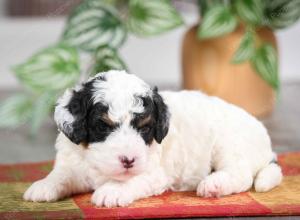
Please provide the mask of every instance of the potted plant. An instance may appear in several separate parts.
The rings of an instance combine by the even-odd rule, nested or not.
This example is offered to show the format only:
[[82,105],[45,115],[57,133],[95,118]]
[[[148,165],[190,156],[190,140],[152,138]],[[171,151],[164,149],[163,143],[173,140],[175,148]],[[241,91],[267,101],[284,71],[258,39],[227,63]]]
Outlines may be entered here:
[[[148,36],[152,36],[160,34],[182,25],[183,21],[180,15],[169,0],[153,0],[149,1],[141,0],[83,0],[69,15],[65,27],[61,36],[54,44],[39,51],[23,63],[12,68],[13,72],[24,88],[23,92],[12,97],[6,100],[0,104],[0,127],[7,127],[14,128],[28,122],[31,126],[31,134],[36,134],[42,122],[47,116],[53,112],[55,102],[59,95],[67,88],[73,86],[81,80],[93,75],[98,72],[105,71],[112,69],[128,69],[119,54],[118,50],[124,43],[129,32],[141,37]],[[83,64],[90,63],[87,67]]]
[[[183,19],[169,0],[83,0],[69,15],[63,32],[60,39],[52,45],[39,51],[23,63],[12,68],[23,87],[24,91],[4,101],[0,106],[0,127],[15,127],[25,123],[31,123],[31,133],[35,134],[44,118],[52,112],[57,97],[67,88],[73,86],[81,80],[93,75],[98,72],[114,69],[128,69],[125,63],[119,55],[118,50],[124,43],[129,32],[141,37],[153,36],[166,32],[183,24]],[[199,0],[199,5],[204,16],[197,31],[195,27],[188,32],[184,41],[183,57],[184,83],[186,88],[201,89],[209,93],[214,94],[203,87],[201,83],[189,84],[189,78],[196,81],[201,82],[203,77],[206,73],[189,68],[190,65],[195,65],[199,62],[206,63],[198,60],[197,56],[192,55],[191,61],[188,57],[198,48],[191,50],[189,43],[199,45],[210,39],[216,39],[234,32],[240,28],[242,33],[246,33],[241,41],[241,45],[235,54],[233,61],[238,63],[250,60],[261,77],[275,89],[279,87],[277,68],[276,53],[272,44],[265,44],[265,38],[260,42],[256,39],[259,34],[254,34],[261,25],[257,19],[269,19],[267,24],[271,27],[277,28],[291,24],[299,17],[299,13],[294,12],[299,5],[297,0],[275,0],[277,7],[273,8],[270,0],[263,3],[256,0],[251,1],[245,0],[229,1],[213,0]],[[289,13],[285,12],[279,16],[267,17],[286,7]],[[82,65],[83,61],[82,57],[90,60],[88,66]],[[231,66],[226,55],[224,60]],[[235,50],[236,45],[227,45]],[[287,17],[291,11],[293,16]],[[252,75],[258,76],[253,70]],[[223,81],[218,80],[213,83]],[[269,93],[273,92],[269,89]]]
[[200,89],[211,95],[216,95],[234,104],[241,106],[249,112],[256,116],[261,116],[270,112],[273,108],[275,100],[275,93],[278,92],[280,85],[278,73],[278,57],[276,40],[273,30],[287,27],[296,21],[300,16],[300,1],[274,0],[234,0],[230,1],[216,0],[199,0],[198,2],[202,16],[200,23],[189,30],[184,37],[183,46],[182,69],[183,67],[183,84],[186,89]]

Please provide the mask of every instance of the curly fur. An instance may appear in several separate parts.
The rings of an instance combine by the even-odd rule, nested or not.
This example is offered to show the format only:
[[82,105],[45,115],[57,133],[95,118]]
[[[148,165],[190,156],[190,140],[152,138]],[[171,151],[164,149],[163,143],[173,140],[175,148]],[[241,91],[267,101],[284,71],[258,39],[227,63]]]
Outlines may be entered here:
[[254,183],[256,191],[265,192],[280,184],[282,176],[280,167],[272,161],[275,155],[272,151],[270,139],[266,130],[260,122],[243,110],[216,97],[210,97],[200,92],[192,91],[166,92],[159,92],[148,85],[140,79],[123,71],[111,71],[100,73],[72,91],[68,90],[59,100],[55,112],[55,120],[60,130],[56,143],[57,154],[54,169],[47,177],[34,183],[24,194],[24,199],[37,202],[46,201],[54,201],[77,193],[93,191],[92,201],[95,205],[108,207],[125,206],[138,199],[159,194],[169,189],[176,191],[195,190],[199,196],[208,197],[217,197],[245,191],[250,189]]

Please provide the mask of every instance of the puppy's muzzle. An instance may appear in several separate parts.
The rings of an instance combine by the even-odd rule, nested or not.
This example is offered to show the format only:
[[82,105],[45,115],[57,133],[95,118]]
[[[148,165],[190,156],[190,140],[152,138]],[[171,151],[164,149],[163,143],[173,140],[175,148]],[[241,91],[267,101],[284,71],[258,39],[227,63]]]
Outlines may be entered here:
[[130,160],[127,156],[120,156],[119,159],[124,168],[129,169],[133,167],[134,166],[135,158],[131,158]]

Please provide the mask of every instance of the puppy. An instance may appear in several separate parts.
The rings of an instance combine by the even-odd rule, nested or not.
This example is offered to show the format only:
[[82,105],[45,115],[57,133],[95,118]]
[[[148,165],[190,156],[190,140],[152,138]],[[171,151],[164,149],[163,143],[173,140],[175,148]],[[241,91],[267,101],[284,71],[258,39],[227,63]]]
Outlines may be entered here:
[[266,130],[260,122],[240,108],[227,103],[216,97],[210,97],[200,92],[192,91],[170,92],[158,92],[156,88],[153,89],[139,78],[123,71],[110,71],[97,75],[80,86],[72,90],[67,90],[63,96],[59,99],[55,111],[55,120],[60,131],[56,143],[57,154],[54,169],[47,177],[32,184],[23,196],[25,200],[37,202],[54,201],[79,193],[94,191],[91,200],[97,206],[113,207],[120,206],[126,206],[138,199],[160,194],[167,190],[180,191],[196,191],[200,197],[220,197],[249,190],[254,185],[256,192],[265,192],[280,184],[282,177],[281,169],[276,163],[276,155],[272,152],[270,139]]

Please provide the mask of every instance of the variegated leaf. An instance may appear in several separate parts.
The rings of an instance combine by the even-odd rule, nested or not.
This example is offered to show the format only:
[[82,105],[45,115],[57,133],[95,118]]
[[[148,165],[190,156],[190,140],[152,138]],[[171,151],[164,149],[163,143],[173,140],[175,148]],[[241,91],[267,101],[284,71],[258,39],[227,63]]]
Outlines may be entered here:
[[18,95],[8,99],[1,103],[0,108],[0,127],[8,127],[13,128],[19,126],[24,123],[28,121],[31,115],[32,111],[32,101],[28,96],[24,95]]
[[57,90],[64,89],[73,84],[78,80],[80,74],[79,63],[79,59],[77,51],[73,48],[65,45],[58,45],[56,46],[50,47],[43,50],[34,55],[26,62],[15,67],[14,68],[16,75],[21,82],[28,87],[35,90]]
[[107,4],[104,4],[102,0],[86,0],[76,8],[71,14],[68,20],[63,36],[63,40],[69,44],[77,47],[84,50],[90,51],[94,51],[99,47],[104,45],[108,45],[112,47],[118,47],[122,45],[126,37],[126,28],[122,23],[113,7]]
[[204,15],[208,9],[209,9],[216,6],[221,4],[225,2],[222,0],[198,0],[197,3],[198,3],[199,11],[201,12],[201,16],[205,16]]
[[241,19],[247,23],[249,23],[255,25],[259,25],[263,23],[264,16],[263,12],[264,8],[264,2],[261,0],[235,0],[234,3],[235,9],[238,15]]
[[127,68],[125,64],[118,54],[116,50],[116,49],[108,47],[103,47],[98,49],[95,55],[95,64],[92,71],[92,75],[94,75],[100,72],[102,72],[110,70],[127,70]]
[[253,55],[255,51],[255,39],[252,32],[251,31],[247,31],[241,40],[239,47],[235,53],[232,59],[232,62],[235,63],[241,63],[250,59]]
[[171,4],[169,0],[129,0],[129,16],[127,22],[128,29],[137,35],[148,36],[154,35],[162,33],[179,26],[184,23],[181,17],[174,7]]
[[43,121],[53,109],[57,98],[57,93],[56,93],[52,91],[46,91],[41,95],[39,96],[33,105],[31,118],[30,120],[31,130],[31,134],[35,135],[40,127]]
[[269,26],[274,29],[278,29],[287,27],[295,23],[300,17],[300,1],[298,0],[266,0],[265,3],[265,11],[266,21],[265,23]]
[[205,13],[202,21],[199,26],[198,31],[198,36],[203,39],[207,38],[218,37],[227,34],[231,32],[235,29],[237,25],[237,21],[233,14],[231,12],[229,7],[221,5],[215,5],[217,6],[211,8]]
[[252,60],[252,64],[255,69],[260,76],[270,85],[276,90],[280,89],[279,88],[278,64],[278,63],[276,51],[271,44],[264,43],[260,48],[258,48]]

